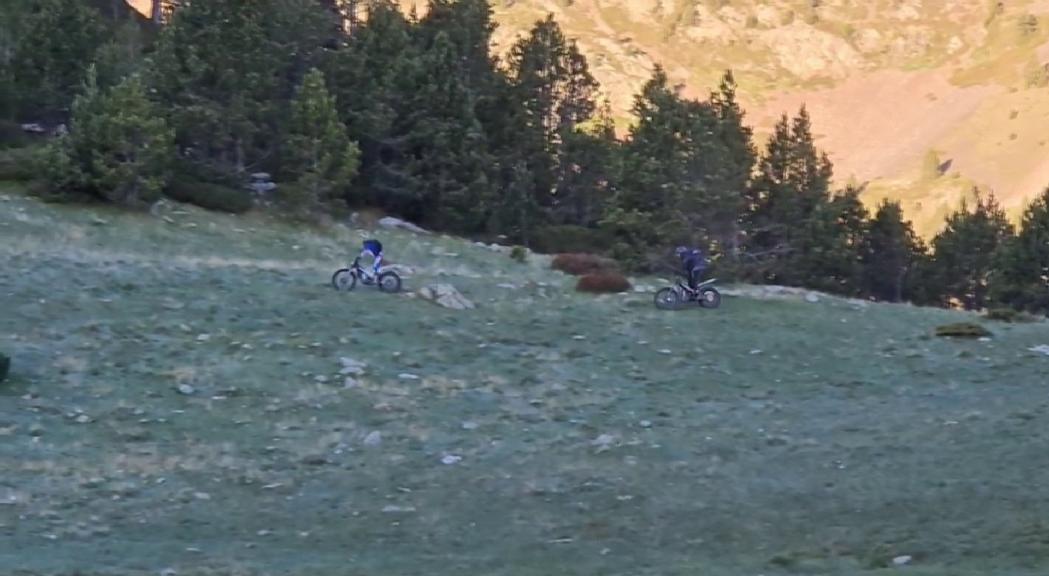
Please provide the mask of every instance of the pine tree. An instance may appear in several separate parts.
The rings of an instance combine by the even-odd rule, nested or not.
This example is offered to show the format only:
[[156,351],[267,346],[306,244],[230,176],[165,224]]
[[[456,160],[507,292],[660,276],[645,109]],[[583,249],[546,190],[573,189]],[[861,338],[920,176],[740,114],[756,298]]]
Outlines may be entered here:
[[408,105],[398,117],[389,146],[391,153],[382,166],[388,176],[380,192],[386,197],[381,200],[406,217],[430,223],[438,228],[467,233],[480,231],[489,219],[492,163],[487,151],[484,131],[476,115],[474,93],[463,83],[459,67],[462,62],[455,46],[446,34],[437,34],[432,46],[420,59],[412,74],[401,79],[405,83],[399,92],[411,95],[406,100]]
[[862,203],[856,190],[846,190],[818,204],[807,220],[799,223],[794,239],[798,248],[789,261],[789,266],[780,271],[780,281],[792,285],[802,285],[829,292],[857,296],[861,294],[863,283],[863,270],[862,261],[868,242],[868,223],[869,215]]
[[522,158],[505,169],[508,173],[501,180],[507,183],[503,188],[495,203],[491,223],[491,228],[508,237],[512,241],[528,246],[539,223],[539,207],[535,200],[534,180],[525,162]]
[[742,124],[742,114],[735,102],[731,76],[727,76],[719,94],[708,103],[680,98],[662,69],[657,69],[635,101],[634,113],[638,120],[623,148],[623,166],[619,192],[615,199],[618,208],[604,222],[622,236],[625,242],[652,246],[662,250],[674,243],[689,243],[714,249],[716,253],[733,252],[742,199],[741,194],[753,160],[749,132]]
[[1049,188],[1028,206],[1023,215],[1020,230],[1016,237],[1009,240],[996,255],[995,269],[990,282],[991,300],[998,304],[1049,315]]
[[865,292],[879,300],[894,302],[902,301],[908,294],[908,277],[920,261],[924,249],[910,222],[904,219],[902,208],[898,202],[883,201],[870,223],[866,248],[863,257]]
[[134,206],[151,203],[157,199],[168,180],[170,163],[173,157],[173,134],[146,94],[139,76],[131,76],[116,87],[103,91],[96,84],[94,67],[90,67],[83,92],[74,103],[69,134],[54,145],[65,173],[57,173],[51,186],[58,189],[73,187],[115,203]]
[[571,202],[561,200],[569,195],[568,179],[575,163],[568,156],[570,143],[580,125],[590,120],[597,110],[596,96],[600,86],[590,73],[587,61],[574,42],[568,41],[552,15],[534,25],[527,36],[520,39],[511,49],[507,59],[509,78],[516,99],[523,106],[525,125],[528,132],[521,145],[529,147],[530,166],[537,179],[536,186],[541,204],[552,207],[556,211],[570,211]]
[[590,122],[582,125],[565,135],[562,148],[563,178],[556,211],[558,223],[587,227],[596,226],[602,216],[619,180],[619,144],[616,139],[614,127],[609,111],[606,107]]
[[24,118],[64,119],[83,79],[85,70],[106,38],[106,30],[99,14],[82,2],[66,0],[39,0],[21,25],[20,35],[14,48],[10,66],[10,79],[17,94],[19,115]]
[[266,162],[279,156],[282,114],[306,71],[318,62],[322,46],[330,40],[335,20],[320,4],[312,0],[261,0],[250,2],[235,0],[183,1],[174,12],[170,23],[162,29],[151,64],[149,82],[164,104],[176,133],[179,146],[188,156],[235,174],[264,167]]
[[716,92],[712,94],[710,100],[718,121],[717,134],[725,153],[722,162],[722,178],[713,188],[717,199],[717,213],[712,219],[711,233],[733,259],[738,258],[740,235],[740,221],[745,205],[744,193],[749,185],[757,157],[753,141],[753,130],[744,124],[745,115],[736,98],[737,86],[732,71],[726,71]]
[[828,201],[829,186],[832,175],[832,166],[827,156],[816,148],[811,133],[811,122],[804,106],[791,122],[785,114],[777,124],[762,156],[758,163],[757,175],[747,193],[745,221],[748,265],[753,276],[764,281],[799,283],[791,261],[799,255],[803,241],[799,238],[815,211]]
[[349,184],[356,175],[359,162],[359,149],[348,138],[345,127],[338,119],[334,97],[330,95],[326,87],[323,74],[314,68],[306,75],[302,85],[291,104],[291,120],[287,138],[285,171],[298,184],[293,188],[301,197],[294,199],[296,204],[308,208],[326,205],[330,206],[344,203]]
[[948,305],[956,301],[969,310],[983,309],[988,302],[988,285],[995,262],[995,254],[1013,237],[1013,228],[1002,209],[993,195],[984,196],[977,193],[975,206],[971,212],[965,202],[958,211],[947,217],[946,226],[932,241],[934,252],[931,274],[927,280],[933,293],[941,304]]
[[421,54],[413,42],[411,26],[396,6],[385,0],[370,3],[367,22],[358,22],[345,44],[330,57],[324,66],[329,88],[335,96],[340,118],[347,126],[349,138],[357,142],[361,150],[361,164],[354,195],[355,202],[367,202],[387,208],[394,208],[391,198],[405,182],[405,177],[394,169],[405,143],[394,131],[399,116],[409,113],[416,86],[414,82],[420,75],[418,68]]

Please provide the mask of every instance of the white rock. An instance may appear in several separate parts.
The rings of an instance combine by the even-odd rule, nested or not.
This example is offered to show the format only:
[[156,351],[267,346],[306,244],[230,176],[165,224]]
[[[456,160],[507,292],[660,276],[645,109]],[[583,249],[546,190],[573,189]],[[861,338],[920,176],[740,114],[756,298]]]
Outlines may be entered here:
[[818,303],[820,300],[819,296],[815,293],[809,292],[811,293],[806,294],[805,299],[806,302],[811,303]]
[[894,557],[892,561],[895,566],[903,566],[909,564],[913,560],[912,556],[908,555],[901,555],[901,556]]
[[91,421],[90,417],[84,414],[80,414],[82,415],[77,416],[75,420],[78,423],[85,424],[91,422]]
[[406,373],[402,373],[398,375],[398,378],[404,380],[418,380],[421,378],[420,377],[414,374]]
[[441,458],[441,462],[446,465],[453,465],[458,463],[462,461],[462,457],[455,455],[447,454],[449,455],[445,455]]
[[210,494],[203,492],[194,492],[194,497],[199,500],[211,500],[211,498]]
[[359,382],[355,379],[351,377],[346,377],[343,383],[343,387],[347,389],[355,388],[359,386]]
[[416,511],[416,507],[408,506],[386,505],[382,510],[382,512],[387,513],[411,513]]
[[639,425],[643,428],[651,428],[652,426],[652,422],[647,420],[642,420]]
[[384,217],[377,222],[379,226],[386,229],[398,229],[405,230],[421,234],[430,234],[430,232],[409,222],[393,217]]
[[197,336],[196,340],[199,342],[205,342],[209,341],[211,336],[208,334],[201,334]]
[[1030,351],[1044,355],[1049,356],[1049,345],[1038,345],[1040,346],[1035,346],[1028,349]]
[[328,381],[328,377],[323,375],[318,375],[313,379],[318,383],[327,383]]
[[474,309],[475,305],[461,294],[456,288],[448,284],[434,284],[423,287],[416,292],[418,296],[437,305],[454,310],[459,310]]
[[466,421],[461,424],[462,429],[467,430],[475,430],[479,427],[478,423],[470,421]]
[[382,437],[380,431],[373,431],[367,434],[363,440],[363,445],[371,447],[376,447],[380,445],[382,441]]
[[595,438],[592,442],[593,445],[600,447],[608,447],[615,441],[615,437],[610,434],[602,434]]
[[196,390],[193,386],[186,384],[181,384],[177,386],[177,390],[180,394],[185,395],[191,395],[195,394]]

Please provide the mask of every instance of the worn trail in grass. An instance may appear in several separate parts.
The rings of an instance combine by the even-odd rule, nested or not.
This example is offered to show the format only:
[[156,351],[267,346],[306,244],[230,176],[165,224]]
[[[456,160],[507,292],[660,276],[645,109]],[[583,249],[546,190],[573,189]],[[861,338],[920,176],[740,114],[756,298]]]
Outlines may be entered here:
[[[907,554],[911,574],[1042,574],[1049,565],[1049,485],[1044,458],[1049,426],[1045,388],[1049,359],[1027,349],[1049,341],[1047,325],[996,325],[990,342],[951,342],[928,337],[936,324],[960,319],[957,313],[823,299],[818,304],[729,298],[719,311],[660,313],[645,294],[601,298],[579,297],[541,258],[523,266],[496,252],[456,240],[381,233],[393,259],[416,269],[406,286],[451,281],[479,308],[455,313],[419,300],[364,291],[338,295],[327,286],[328,276],[359,244],[359,232],[348,229],[319,233],[171,207],[153,217],[43,206],[13,194],[0,194],[0,347],[15,357],[14,374],[0,388],[0,567],[32,574],[156,574],[161,571],[266,574],[876,574]],[[365,365],[361,374],[343,374],[345,358]]]

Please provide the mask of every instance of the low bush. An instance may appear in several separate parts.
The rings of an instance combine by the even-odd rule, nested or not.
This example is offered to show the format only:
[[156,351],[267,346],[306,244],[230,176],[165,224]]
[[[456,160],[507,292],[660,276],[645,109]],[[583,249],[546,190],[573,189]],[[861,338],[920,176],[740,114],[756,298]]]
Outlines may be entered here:
[[514,246],[510,252],[510,258],[520,263],[526,263],[528,258],[528,253],[527,249],[521,246]]
[[629,291],[631,287],[629,280],[621,274],[616,272],[599,272],[601,273],[588,274],[580,277],[576,287],[577,292],[596,293],[620,293]]
[[191,204],[210,210],[238,214],[249,211],[253,205],[253,200],[250,192],[220,184],[204,182],[183,175],[175,178],[165,190],[165,195],[174,200]]
[[28,182],[42,176],[39,170],[41,166],[40,159],[40,148],[36,147],[0,149],[0,180],[23,182]]
[[583,275],[618,271],[618,266],[615,261],[608,258],[592,254],[582,253],[566,253],[555,256],[551,263],[551,268],[558,270],[571,275]]
[[993,336],[991,332],[982,326],[978,324],[967,322],[960,322],[937,327],[935,331],[936,336],[940,337],[957,338],[980,338]]

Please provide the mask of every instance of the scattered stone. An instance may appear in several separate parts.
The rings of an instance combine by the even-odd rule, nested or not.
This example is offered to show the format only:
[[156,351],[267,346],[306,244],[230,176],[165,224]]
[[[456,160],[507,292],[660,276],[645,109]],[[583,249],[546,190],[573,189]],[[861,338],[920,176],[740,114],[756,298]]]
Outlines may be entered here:
[[1029,351],[1044,355],[1049,357],[1049,345],[1038,345],[1028,349]]
[[430,234],[430,232],[412,223],[393,217],[383,217],[378,222],[379,226],[386,229],[398,229],[405,230],[421,234]]
[[46,133],[46,129],[39,123],[24,123],[20,126],[23,132],[33,134],[42,134]]
[[322,466],[328,464],[328,460],[324,456],[316,455],[311,455],[303,458],[301,462],[306,465],[313,466]]
[[640,422],[640,426],[647,429],[652,427],[652,422],[647,420],[643,420]]
[[445,455],[441,458],[441,462],[446,465],[453,465],[458,463],[462,461],[462,457],[455,455],[447,454],[449,455]]
[[658,350],[659,353],[665,355],[671,355],[672,353],[672,351],[668,349],[662,349]]
[[179,574],[176,570],[169,568],[160,571],[160,576],[176,576]]
[[211,500],[211,498],[210,494],[203,492],[194,492],[194,497],[199,500]]
[[592,445],[602,448],[606,449],[610,447],[615,441],[615,437],[610,434],[601,434],[596,438],[592,441]]
[[367,434],[363,440],[363,443],[365,446],[374,447],[381,445],[382,441],[382,437],[380,431],[373,431]]
[[197,392],[194,387],[188,384],[181,384],[176,387],[179,394],[190,396],[188,395],[193,395]]
[[912,556],[908,555],[902,555],[895,557],[892,561],[894,566],[904,566],[910,564],[913,560]]
[[475,305],[461,294],[455,287],[449,284],[432,284],[424,287],[418,290],[416,294],[423,299],[443,307],[455,310],[475,309]]
[[749,352],[750,355],[757,355],[762,354],[762,350],[758,349],[754,349]]
[[479,427],[478,423],[470,421],[466,421],[461,424],[461,428],[464,430],[475,430]]
[[412,506],[408,506],[386,505],[382,510],[383,513],[412,513],[416,511],[416,508]]
[[323,375],[318,375],[313,379],[318,383],[319,383],[323,384],[328,382],[328,377]]
[[343,387],[347,389],[355,388],[359,386],[359,382],[355,379],[351,377],[346,377],[343,383]]
[[91,421],[90,417],[85,414],[81,414],[75,418],[75,422],[82,424],[90,423]]
[[210,339],[210,334],[201,334],[196,337],[197,342],[208,342]]
[[815,293],[811,292],[806,294],[804,298],[806,302],[811,303],[818,303],[820,300],[819,296]]
[[414,374],[406,373],[402,373],[398,375],[398,378],[404,380],[418,380],[421,378],[420,377]]

